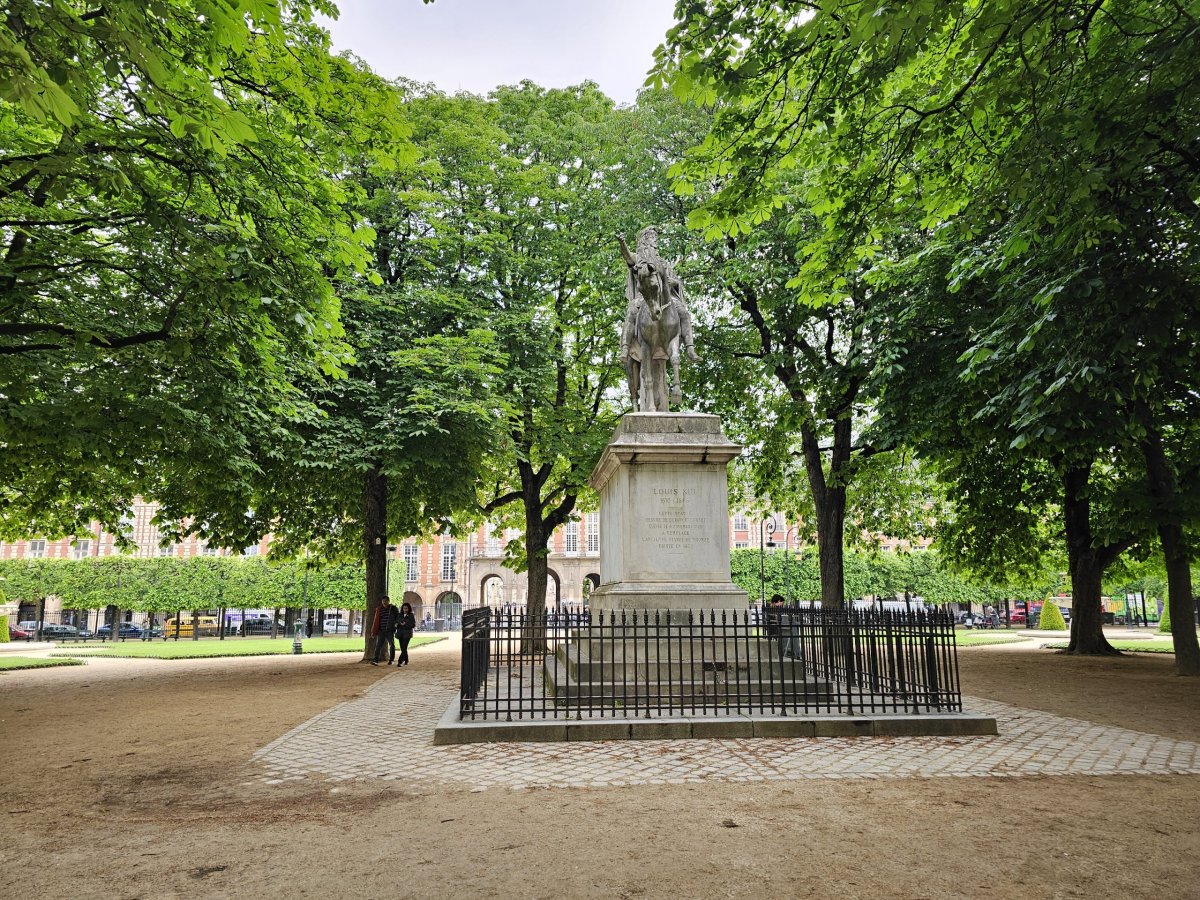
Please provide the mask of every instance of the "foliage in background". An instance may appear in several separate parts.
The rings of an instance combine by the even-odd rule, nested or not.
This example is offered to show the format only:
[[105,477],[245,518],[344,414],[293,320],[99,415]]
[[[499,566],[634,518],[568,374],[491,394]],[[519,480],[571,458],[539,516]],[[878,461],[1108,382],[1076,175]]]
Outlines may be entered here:
[[[909,553],[850,551],[845,554],[846,601],[867,597],[887,599],[920,597],[930,604],[991,604],[1001,606],[1004,600],[1036,601],[1046,598],[1057,586],[1057,581],[1001,586],[965,577],[952,571],[936,551],[914,551]],[[819,561],[813,547],[786,555],[780,550],[772,550],[762,555],[754,547],[732,550],[731,566],[734,583],[747,592],[752,602],[777,593],[792,601],[807,602],[822,600]],[[760,562],[765,572],[765,592],[760,577]]]
[[[141,559],[117,556],[76,560],[42,559],[0,561],[0,583],[13,601],[36,602],[48,596],[61,597],[65,609],[101,609],[113,604],[121,609],[148,612],[224,608],[301,608],[305,601],[305,575],[303,562],[270,563],[259,558],[206,557]],[[365,609],[365,595],[361,564],[335,563],[308,569],[307,604],[309,608]]]

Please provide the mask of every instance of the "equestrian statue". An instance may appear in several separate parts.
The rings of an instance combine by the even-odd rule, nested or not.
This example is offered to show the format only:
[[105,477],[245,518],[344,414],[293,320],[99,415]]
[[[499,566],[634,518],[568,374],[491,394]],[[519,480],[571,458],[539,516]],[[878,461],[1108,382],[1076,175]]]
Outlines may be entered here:
[[[631,252],[622,236],[617,237],[628,268],[626,289],[627,313],[621,337],[620,352],[627,377],[632,406],[635,412],[669,412],[671,403],[681,403],[679,360],[680,344],[692,362],[699,359],[694,349],[690,315],[684,297],[682,284],[671,265],[658,254],[656,229],[648,226],[639,233],[635,252]],[[671,371],[671,387],[668,401],[666,372],[669,363]]]

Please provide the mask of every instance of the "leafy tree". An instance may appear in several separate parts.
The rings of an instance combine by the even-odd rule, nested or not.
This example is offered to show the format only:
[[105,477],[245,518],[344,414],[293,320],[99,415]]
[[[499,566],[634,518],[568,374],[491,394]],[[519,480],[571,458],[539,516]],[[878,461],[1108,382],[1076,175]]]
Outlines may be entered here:
[[[1178,336],[1194,331],[1195,259],[1186,236],[1195,232],[1197,171],[1188,125],[1197,114],[1196,17],[1187,5],[1131,0],[1111,4],[916,2],[895,9],[846,0],[797,13],[793,6],[753,2],[688,4],[660,54],[660,70],[681,93],[721,103],[712,136],[683,173],[692,182],[722,175],[722,189],[696,223],[717,232],[741,230],[770,218],[793,191],[795,169],[806,172],[807,202],[820,224],[796,276],[801,285],[819,286],[851,261],[886,252],[891,232],[877,220],[899,208],[918,227],[959,243],[954,276],[988,280],[995,327],[984,326],[969,367],[985,360],[1009,374],[1009,393],[1000,401],[1017,449],[1028,446],[1053,463],[1063,483],[1064,516],[1079,614],[1072,621],[1072,645],[1083,652],[1106,651],[1098,626],[1100,573],[1132,536],[1105,538],[1086,521],[1092,469],[1111,464],[1102,439],[1060,425],[1068,394],[1087,399],[1071,411],[1075,421],[1116,408],[1120,435],[1142,452],[1144,489],[1181,608],[1188,590],[1186,526],[1193,518],[1180,450],[1188,444],[1183,385],[1195,382],[1194,356]],[[1061,325],[1073,308],[1109,341],[1087,340]],[[1200,655],[1187,636],[1177,661],[1181,672],[1200,673]],[[1115,347],[1119,357],[1112,373],[1095,359],[1097,347]],[[1135,291],[1146,294],[1145,321],[1123,301]],[[1143,531],[1143,510],[1135,508],[1134,532]],[[1057,353],[1071,338],[1080,352]]]
[[[874,311],[879,301],[856,276],[838,275],[821,286],[822,304],[795,288],[793,278],[815,222],[802,203],[788,197],[779,216],[747,235],[730,235],[713,245],[671,234],[681,258],[679,267],[693,296],[706,357],[688,383],[699,409],[720,414],[728,431],[749,449],[739,465],[748,491],[772,509],[784,510],[808,524],[803,536],[816,541],[821,556],[825,602],[832,606],[857,593],[844,585],[843,546],[879,530],[898,537],[911,537],[929,515],[920,502],[919,466],[909,458],[877,458],[880,448],[855,439],[867,417],[878,382],[875,372],[883,329]],[[645,91],[638,104],[671,124],[670,140],[659,140],[667,161],[683,160],[688,142],[702,142],[713,117],[670,102],[657,91]],[[682,198],[659,207],[683,223],[703,217],[714,186],[687,184]]]
[[290,377],[336,371],[346,357],[332,279],[368,266],[371,233],[348,206],[356,183],[341,176],[347,154],[371,158],[383,167],[412,155],[394,91],[352,61],[331,56],[328,35],[310,21],[314,10],[333,12],[329,3],[189,0],[155,2],[51,3],[16,0],[0,23],[0,128],[7,138],[0,164],[0,395],[0,439],[7,449],[0,467],[0,529],[5,535],[82,533],[94,519],[119,534],[119,518],[135,494],[153,496],[161,482],[199,472],[212,482],[243,481],[249,469],[242,430],[248,422],[278,415],[294,402]]
[[403,106],[422,154],[414,164],[396,167],[362,155],[348,167],[358,195],[356,214],[376,233],[371,278],[340,281],[345,342],[353,354],[335,379],[299,371],[292,376],[300,394],[287,416],[253,423],[246,453],[252,467],[241,480],[214,483],[202,477],[171,484],[159,516],[171,522],[175,533],[196,531],[217,542],[238,546],[271,531],[274,556],[365,561],[368,619],[386,589],[386,547],[396,538],[433,532],[474,503],[476,483],[501,402],[491,392],[500,360],[478,296],[482,206],[478,195],[493,157],[487,152],[491,129],[469,102],[416,92]]
[[520,526],[522,538],[506,547],[510,566],[528,571],[528,611],[535,617],[544,609],[549,538],[576,510],[589,476],[616,423],[614,396],[620,383],[615,354],[624,305],[616,237],[640,223],[620,203],[621,165],[641,149],[634,135],[622,129],[627,119],[592,83],[563,90],[545,90],[528,83],[495,91],[486,107],[502,136],[497,147],[486,205],[492,245],[484,260],[489,321],[508,362],[497,389],[506,399],[503,439],[491,455],[490,474],[480,491],[479,509],[500,526]]

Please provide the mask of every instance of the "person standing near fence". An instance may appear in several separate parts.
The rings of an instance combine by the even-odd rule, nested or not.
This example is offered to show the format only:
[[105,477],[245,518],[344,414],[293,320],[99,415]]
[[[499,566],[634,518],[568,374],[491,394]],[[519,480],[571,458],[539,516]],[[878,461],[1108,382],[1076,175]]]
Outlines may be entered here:
[[390,598],[386,595],[381,598],[381,606],[377,609],[371,632],[375,637],[375,649],[371,664],[378,666],[385,642],[388,649],[388,660],[387,665],[391,665],[395,658],[395,636],[398,619],[397,609],[390,604]]
[[397,634],[400,646],[400,656],[397,666],[409,664],[408,648],[416,626],[415,616],[411,605],[405,601],[400,608],[397,623]]
[[783,612],[785,605],[783,596],[777,593],[772,595],[768,607],[763,611],[768,639],[777,645],[780,655],[783,656]]

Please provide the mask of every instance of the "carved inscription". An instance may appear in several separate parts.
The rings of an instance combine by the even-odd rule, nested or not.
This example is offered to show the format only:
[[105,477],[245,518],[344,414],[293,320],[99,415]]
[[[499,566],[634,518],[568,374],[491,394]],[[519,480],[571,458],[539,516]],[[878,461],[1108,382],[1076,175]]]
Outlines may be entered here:
[[648,544],[656,551],[663,553],[681,553],[691,550],[703,551],[711,547],[711,517],[698,503],[699,493],[697,488],[673,487],[657,487],[650,489],[653,513],[646,518],[644,532]]

